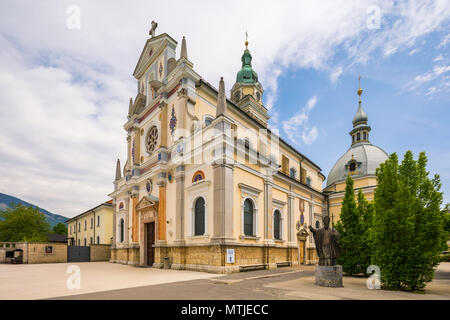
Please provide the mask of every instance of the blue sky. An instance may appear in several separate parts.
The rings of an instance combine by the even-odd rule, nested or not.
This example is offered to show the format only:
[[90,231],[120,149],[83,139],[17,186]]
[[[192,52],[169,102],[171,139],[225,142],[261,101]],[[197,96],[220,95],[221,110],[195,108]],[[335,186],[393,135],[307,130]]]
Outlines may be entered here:
[[[281,5],[270,1],[197,1],[193,2],[179,1],[46,1],[32,2],[19,0],[0,2],[0,158],[0,191],[36,204],[52,212],[73,216],[108,199],[106,195],[112,191],[116,159],[125,160],[126,146],[123,124],[126,120],[129,99],[136,96],[136,85],[132,73],[147,38],[151,21],[156,20],[159,25],[156,34],[166,32],[180,43],[183,35],[187,38],[188,55],[198,73],[216,87],[222,75],[228,93],[240,68],[246,30],[249,35],[249,48],[253,56],[253,65],[265,89],[264,101],[272,117],[270,121],[271,128],[279,129],[281,136],[318,164],[326,176],[336,160],[346,151],[350,144],[351,121],[357,108],[358,74],[362,76],[362,102],[372,128],[371,141],[389,153],[396,152],[402,157],[406,150],[412,150],[416,157],[422,150],[428,154],[430,171],[441,175],[445,201],[450,203],[450,131],[447,126],[450,116],[450,34],[450,2],[446,0],[424,1],[383,1],[379,0],[286,1]],[[66,26],[74,4],[80,11],[80,28],[71,29]],[[376,16],[380,26],[373,27]]]

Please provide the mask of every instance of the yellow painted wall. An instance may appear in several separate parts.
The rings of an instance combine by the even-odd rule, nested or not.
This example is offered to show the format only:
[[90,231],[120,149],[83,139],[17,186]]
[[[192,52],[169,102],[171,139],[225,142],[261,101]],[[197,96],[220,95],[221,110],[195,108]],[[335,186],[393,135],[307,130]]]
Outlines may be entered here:
[[[103,207],[95,209],[95,222],[94,219],[94,211],[90,211],[81,216],[69,221],[68,226],[68,238],[73,238],[75,241],[75,245],[79,245],[84,246],[85,244],[84,239],[86,239],[86,245],[90,245],[92,237],[92,243],[97,243],[97,236],[100,236],[100,244],[112,244],[111,238],[113,235],[113,211],[112,207],[101,206]],[[97,216],[100,216],[100,226],[97,226]],[[80,231],[75,232],[75,228],[78,228],[78,224],[80,224]],[[92,218],[92,224],[90,223]],[[95,233],[93,232],[95,227]],[[85,221],[86,223],[86,229],[85,226]]]

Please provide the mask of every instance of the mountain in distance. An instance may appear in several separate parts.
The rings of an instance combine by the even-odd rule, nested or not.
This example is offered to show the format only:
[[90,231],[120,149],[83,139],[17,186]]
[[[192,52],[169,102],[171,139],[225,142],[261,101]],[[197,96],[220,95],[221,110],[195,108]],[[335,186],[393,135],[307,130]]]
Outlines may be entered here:
[[[15,197],[2,193],[0,193],[0,210],[5,210],[6,208],[10,208],[14,205],[16,204],[20,204],[28,206],[32,206],[34,208],[39,208],[35,205],[27,202]],[[46,217],[51,227],[51,228],[61,222],[61,223],[65,223],[65,221],[69,218],[56,214],[52,213],[44,209],[40,208],[39,209],[39,211],[43,213]]]

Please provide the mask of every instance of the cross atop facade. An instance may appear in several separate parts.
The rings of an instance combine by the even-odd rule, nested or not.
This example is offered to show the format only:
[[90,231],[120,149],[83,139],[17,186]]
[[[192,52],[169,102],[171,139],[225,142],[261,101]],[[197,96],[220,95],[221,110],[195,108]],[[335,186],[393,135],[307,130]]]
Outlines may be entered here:
[[158,23],[154,21],[152,21],[151,24],[151,28],[149,32],[149,36],[150,34],[153,38],[155,35],[155,31],[158,26]]

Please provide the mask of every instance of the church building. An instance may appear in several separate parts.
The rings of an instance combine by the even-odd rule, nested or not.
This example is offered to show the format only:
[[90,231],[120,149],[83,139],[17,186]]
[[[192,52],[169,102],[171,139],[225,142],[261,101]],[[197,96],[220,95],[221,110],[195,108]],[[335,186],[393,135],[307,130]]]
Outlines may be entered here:
[[194,64],[188,59],[187,42],[183,36],[180,57],[176,57],[177,41],[165,33],[155,36],[156,23],[152,23],[152,28],[133,74],[136,80],[136,98],[130,99],[128,116],[123,127],[127,133],[127,158],[123,167],[118,159],[112,197],[114,214],[111,262],[143,266],[163,267],[168,265],[172,269],[195,270],[222,273],[237,272],[250,269],[272,269],[282,266],[315,263],[317,257],[312,236],[307,230],[307,226],[321,226],[323,217],[329,215],[328,209],[337,210],[341,193],[341,184],[348,172],[353,172],[356,178],[365,178],[371,185],[373,178],[374,163],[367,160],[372,149],[381,150],[369,144],[367,118],[360,105],[354,120],[352,148],[336,163],[328,178],[327,193],[321,191],[325,177],[318,165],[269,129],[267,125],[270,116],[262,101],[264,90],[252,65],[252,57],[246,41],[241,67],[227,99],[223,78],[218,81],[218,89],[194,70]]

